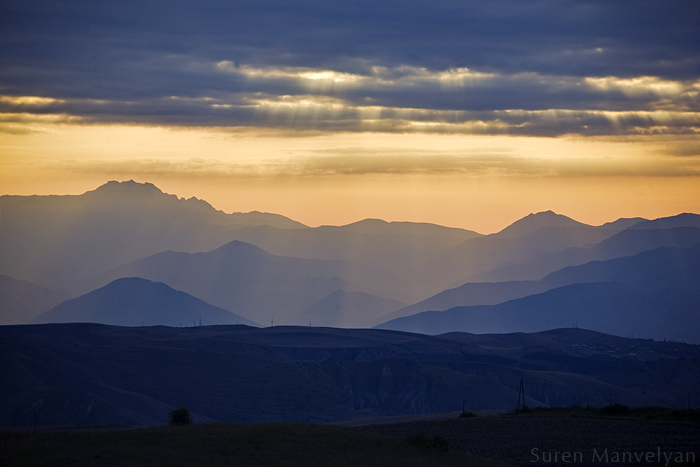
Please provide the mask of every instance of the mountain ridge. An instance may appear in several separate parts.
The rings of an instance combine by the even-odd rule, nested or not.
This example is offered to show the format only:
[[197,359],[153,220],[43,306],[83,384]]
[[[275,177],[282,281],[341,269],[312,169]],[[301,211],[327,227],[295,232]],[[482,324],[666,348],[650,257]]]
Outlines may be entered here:
[[85,322],[126,326],[161,325],[178,326],[194,324],[232,324],[259,325],[254,322],[218,307],[213,306],[184,292],[173,289],[165,284],[137,277],[117,279],[102,287],[76,298],[65,301],[31,320],[37,324],[69,322]]
[[246,226],[268,224],[289,228],[307,228],[301,224],[278,215],[242,214],[226,214],[213,208],[203,200],[186,200],[162,192],[155,185],[112,181],[82,195],[42,196],[16,198],[3,204],[0,213],[0,273],[63,292],[73,284],[127,262],[168,249],[187,251],[201,251],[219,246],[230,239],[230,231]]
[[700,289],[696,288],[700,280],[700,244],[689,248],[663,247],[629,256],[564,268],[545,277],[541,282],[547,284],[549,290],[493,305],[471,306],[458,306],[442,311],[426,311],[384,323],[375,328],[439,334],[451,330],[474,332],[509,332],[518,331],[533,332],[549,325],[559,327],[580,322],[583,327],[610,334],[625,335],[631,333],[657,339],[673,339],[687,342],[700,343],[697,331],[700,320]]
[[574,227],[578,228],[585,227],[594,227],[589,225],[576,221],[564,215],[555,213],[554,211],[549,210],[535,213],[531,213],[524,217],[514,222],[505,228],[493,235],[506,238],[517,237],[531,233],[543,228],[549,228],[553,227],[562,228],[567,228]]

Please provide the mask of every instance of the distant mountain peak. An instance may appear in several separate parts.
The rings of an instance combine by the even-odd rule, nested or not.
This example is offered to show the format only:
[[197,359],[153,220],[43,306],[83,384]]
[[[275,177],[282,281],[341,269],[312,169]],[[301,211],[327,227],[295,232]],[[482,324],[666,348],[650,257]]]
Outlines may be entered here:
[[[251,255],[259,255],[266,256],[271,255],[267,252],[254,244],[237,240],[233,240],[217,248],[210,253],[217,252],[226,255],[240,255],[244,254]],[[203,255],[207,253],[199,253]]]
[[135,191],[148,192],[163,193],[160,189],[153,184],[148,182],[140,183],[130,179],[131,180],[119,182],[115,180],[109,181],[93,191],[102,193],[106,192],[125,191],[133,192]]
[[550,210],[535,213],[531,213],[497,233],[498,236],[507,237],[516,237],[533,232],[542,228],[561,227],[588,226],[563,215],[558,214]]
[[87,193],[106,198],[120,198],[125,197],[131,199],[132,197],[157,199],[168,203],[175,204],[196,211],[209,213],[217,211],[207,202],[194,197],[186,198],[179,198],[177,195],[165,193],[155,185],[149,182],[140,183],[132,179],[127,181],[120,181],[112,180]]
[[543,211],[529,214],[520,220],[526,219],[530,219],[537,218],[538,220],[545,219],[570,219],[564,215],[558,214],[551,210],[546,210],[548,211]]
[[382,219],[376,218],[367,218],[347,225],[386,225],[390,223]]

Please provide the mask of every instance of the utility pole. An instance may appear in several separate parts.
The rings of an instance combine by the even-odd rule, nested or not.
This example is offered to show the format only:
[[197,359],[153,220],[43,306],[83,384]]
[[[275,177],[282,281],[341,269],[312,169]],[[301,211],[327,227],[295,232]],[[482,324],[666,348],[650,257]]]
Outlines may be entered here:
[[522,408],[524,412],[527,409],[525,401],[525,398],[523,381],[521,378],[520,383],[519,390],[518,401],[516,409],[516,414],[518,414],[520,410],[521,404],[521,398],[522,400]]

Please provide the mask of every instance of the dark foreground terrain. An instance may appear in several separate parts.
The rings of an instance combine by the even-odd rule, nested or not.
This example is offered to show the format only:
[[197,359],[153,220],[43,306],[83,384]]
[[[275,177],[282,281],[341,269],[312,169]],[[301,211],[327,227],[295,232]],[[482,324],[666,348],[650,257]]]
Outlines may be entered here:
[[698,407],[700,400],[700,346],[617,337],[580,329],[559,329],[531,334],[480,335],[457,333],[433,336],[386,330],[289,327],[208,326],[183,328],[163,327],[122,327],[91,324],[0,326],[0,427],[64,426],[150,426],[167,424],[169,411],[182,405],[190,410],[196,423],[248,423],[281,422],[324,423],[363,418],[452,412],[460,410],[513,410],[517,404],[521,380],[523,384],[528,406],[604,406],[618,402],[630,406]]
[[114,430],[42,432],[0,432],[0,466],[46,466],[50,465],[91,466],[229,466],[332,466],[336,467],[353,466],[459,466],[496,467],[504,464],[479,458],[459,450],[445,450],[442,445],[426,445],[411,439],[396,438],[358,429],[326,425],[300,424],[264,424],[242,425],[205,424],[201,425]]
[[446,439],[453,449],[467,452],[483,458],[502,461],[510,465],[524,466],[533,465],[613,465],[638,466],[663,465],[700,465],[700,425],[683,421],[684,415],[677,421],[650,419],[634,419],[622,417],[597,417],[561,415],[538,412],[533,414],[527,414],[411,422],[407,423],[375,425],[365,428],[373,432],[403,438],[419,435],[429,439],[438,435]]
[[[604,465],[615,466],[700,465],[700,424],[685,420],[687,411],[672,419],[647,415],[641,419],[553,414],[536,411],[529,414],[426,420],[407,423],[381,424],[353,428],[318,424],[205,424],[175,427],[57,431],[9,431],[0,433],[0,465],[15,466],[71,465],[76,466],[177,466],[181,465],[236,466],[452,466]],[[693,410],[696,420],[700,414]]]

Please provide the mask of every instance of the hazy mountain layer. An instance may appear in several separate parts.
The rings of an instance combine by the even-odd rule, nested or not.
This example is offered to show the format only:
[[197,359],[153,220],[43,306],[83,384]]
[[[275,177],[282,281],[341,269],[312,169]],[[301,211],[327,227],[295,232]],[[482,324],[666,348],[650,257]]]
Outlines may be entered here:
[[700,229],[696,227],[685,226],[666,229],[653,229],[629,228],[593,245],[585,247],[575,247],[539,254],[520,262],[512,261],[490,272],[473,277],[472,282],[497,282],[519,280],[536,280],[563,267],[579,265],[590,261],[605,260],[625,256],[630,256],[648,250],[666,246],[673,246],[686,247],[700,243]]
[[300,230],[281,229],[264,226],[237,230],[230,233],[233,238],[256,245],[272,254],[311,259],[342,260],[368,268],[385,270],[390,276],[399,280],[394,282],[378,278],[375,289],[382,288],[385,293],[372,293],[406,302],[414,302],[440,291],[452,283],[432,274],[424,267],[449,250],[467,239],[477,238],[481,236],[471,231],[443,227],[430,224],[387,222],[376,220],[367,220],[344,226],[326,226]]
[[535,334],[477,335],[454,333],[438,337],[377,330],[349,330],[301,327],[250,328],[243,326],[126,328],[91,324],[58,324],[52,325],[0,327],[0,364],[3,369],[3,383],[0,387],[0,426],[32,426],[35,413],[38,425],[149,425],[166,423],[168,410],[184,405],[193,412],[195,421],[250,422],[273,421],[326,422],[360,417],[460,411],[464,400],[467,409],[515,409],[520,379],[524,381],[528,405],[605,405],[617,402],[629,405],[687,406],[687,388],[700,384],[697,346],[622,338],[576,329],[563,329]]
[[0,274],[0,325],[9,324],[22,324],[27,322],[54,306],[69,298],[61,293],[37,285],[29,282],[15,279],[5,275]]
[[110,182],[94,190],[78,196],[56,196],[4,197],[0,205],[0,273],[59,290],[65,290],[84,279],[127,262],[170,249],[185,251],[203,251],[217,247],[229,240],[227,233],[230,229],[256,225],[271,225],[283,228],[304,228],[302,224],[278,215],[257,213],[239,214],[226,214],[213,208],[206,202],[193,198],[185,200],[163,193],[152,184],[129,182]]
[[[597,243],[618,233],[622,230],[607,226],[599,227],[576,225],[570,226],[546,226],[518,237],[504,236],[496,234],[468,240],[450,249],[426,265],[426,271],[437,281],[447,284],[447,288],[455,287],[468,282],[483,282],[482,276],[494,270],[507,269],[512,264],[520,263],[542,254],[562,251],[569,248],[589,246]],[[517,277],[518,280],[535,280],[540,278],[539,271],[536,269]],[[529,224],[533,228],[538,215],[534,215]],[[513,278],[502,276],[495,280],[513,280]],[[550,216],[542,213],[546,222]]]
[[552,289],[546,292],[492,306],[455,307],[442,312],[429,311],[383,323],[379,328],[436,334],[452,331],[484,333],[495,332],[531,332],[553,327],[576,326],[619,335],[632,335],[660,339],[670,339],[700,343],[700,263],[700,245],[690,248],[661,248],[640,253],[634,256],[589,263],[579,266],[564,268],[544,278],[541,282]]
[[683,213],[678,215],[651,220],[647,220],[644,222],[634,224],[631,228],[638,229],[670,229],[680,227],[693,227],[700,228],[700,215],[692,213]]
[[163,193],[150,183],[112,182],[79,196],[0,196],[0,272],[77,296],[90,290],[94,276],[124,264],[167,250],[193,253],[212,250],[234,239],[252,243],[273,254],[311,259],[346,260],[358,266],[346,274],[363,276],[368,269],[383,270],[388,274],[374,275],[374,286],[364,292],[410,303],[444,290],[443,283],[428,280],[422,266],[458,243],[481,235],[474,232],[424,223],[392,222],[370,219],[343,226],[324,226],[312,229],[279,215],[254,212],[227,214],[217,211],[204,201],[193,198],[187,200]]
[[[311,307],[335,291],[382,290],[377,284],[389,282],[390,274],[383,271],[375,271],[348,262],[293,258],[284,256],[272,255],[253,245],[237,241],[233,241],[211,252],[201,253],[163,252],[117,268],[100,278],[100,282],[108,282],[119,277],[137,276],[164,283],[218,306],[257,322],[268,323],[272,320],[278,324],[305,324],[322,321],[337,326],[341,324],[330,319],[334,312],[331,308],[325,317]],[[352,317],[347,315],[341,319],[347,326],[366,326],[367,316]],[[382,303],[379,311],[386,315],[386,305]]]
[[[140,277],[159,282],[259,323],[363,327],[425,311],[441,311],[460,306],[521,306],[530,297],[561,287],[594,282],[606,284],[586,289],[601,310],[611,310],[620,303],[665,316],[678,315],[684,327],[697,288],[694,275],[678,268],[682,263],[668,265],[666,274],[677,279],[665,289],[643,281],[658,274],[653,268],[629,271],[644,287],[596,273],[583,277],[565,271],[567,267],[631,256],[660,247],[688,247],[700,242],[700,216],[690,213],[657,220],[622,219],[595,227],[549,211],[527,215],[493,236],[430,224],[367,219],[343,226],[308,227],[279,215],[260,213],[226,214],[195,198],[185,199],[163,193],[151,183],[111,182],[80,196],[0,196],[0,274],[58,290],[70,297],[86,294],[122,277]],[[0,322],[28,322],[57,302],[36,300],[48,291],[31,292],[26,283],[13,281],[0,300]],[[595,323],[600,329],[625,335],[642,329],[633,321],[617,330],[608,323]],[[546,321],[569,326],[567,312],[554,311],[561,304],[553,304],[550,311],[558,316]],[[547,324],[530,318],[528,329],[543,329]],[[495,325],[495,318],[484,314],[482,326]],[[677,339],[674,329],[658,325]],[[581,294],[583,289],[574,287],[566,292]],[[451,329],[459,319],[439,329]],[[625,267],[638,268],[637,264],[620,263]],[[615,277],[626,276],[628,271],[620,270]]]
[[175,290],[165,284],[135,277],[116,280],[105,286],[77,298],[63,302],[34,319],[34,323],[56,323],[83,322],[109,324],[124,326],[162,325],[171,326],[184,326],[220,324],[243,324],[257,326],[258,324],[221,308],[213,306],[184,292]]
[[522,263],[510,264],[478,278],[488,282],[471,282],[455,288],[447,290],[427,299],[399,310],[392,314],[391,319],[427,311],[443,311],[457,306],[492,305],[546,291],[558,286],[567,285],[575,282],[558,280],[518,281],[513,279],[520,277],[543,277],[564,267],[584,264],[588,262],[635,255],[640,252],[667,246],[687,247],[700,244],[700,229],[692,227],[678,227],[671,229],[646,230],[630,229],[623,231],[588,248],[570,248],[560,251],[538,255]]
[[506,282],[468,283],[456,288],[446,290],[434,296],[427,299],[400,309],[387,316],[388,320],[412,315],[426,311],[442,311],[458,306],[491,305],[502,303],[509,300],[543,292],[553,287],[543,281],[512,281]]
[[362,292],[337,290],[326,297],[298,313],[298,320],[307,318],[315,326],[352,327],[371,327],[388,319],[388,315],[400,308],[404,308],[405,304],[394,300],[385,299]]

